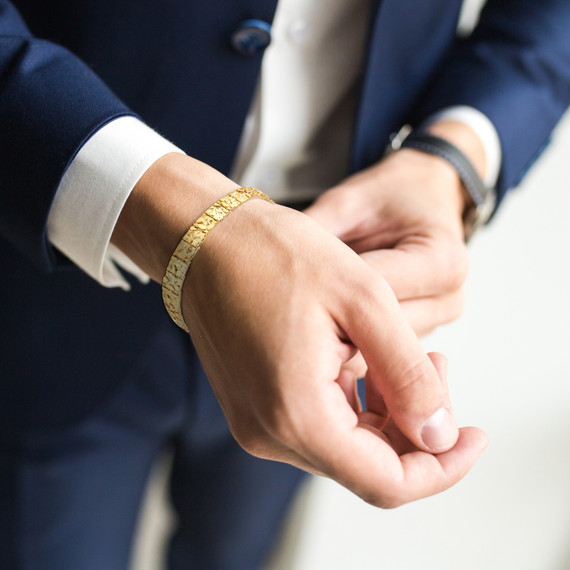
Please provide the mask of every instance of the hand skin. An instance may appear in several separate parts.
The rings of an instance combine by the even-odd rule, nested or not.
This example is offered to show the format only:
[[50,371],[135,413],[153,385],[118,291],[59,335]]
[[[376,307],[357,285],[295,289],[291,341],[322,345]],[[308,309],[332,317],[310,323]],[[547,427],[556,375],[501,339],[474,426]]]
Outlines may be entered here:
[[[326,192],[305,212],[362,256],[370,266],[386,279],[396,294],[409,321],[419,336],[427,334],[440,325],[454,320],[460,315],[463,303],[462,286],[467,275],[468,263],[461,216],[465,206],[465,199],[460,180],[453,168],[444,159],[412,149],[402,149],[368,169],[353,176]],[[485,171],[484,149],[479,139],[469,127],[457,122],[443,121],[431,126],[428,131],[453,143],[462,150],[481,174]]]
[[[426,356],[387,282],[347,245],[302,213],[259,200],[251,200],[235,210],[209,234],[193,262],[183,290],[183,312],[195,346],[233,434],[245,450],[259,457],[290,463],[308,471],[333,478],[375,506],[391,507],[442,491],[455,483],[470,469],[486,445],[486,435],[476,428],[456,429],[445,385],[441,379],[442,355]],[[212,169],[188,157],[174,154],[163,157],[142,177],[125,206],[111,240],[155,280],[160,281],[173,249],[192,222],[215,200],[238,186]],[[362,413],[347,387],[354,386],[354,376],[341,368],[360,350],[368,369],[366,381],[374,394],[368,412]]]

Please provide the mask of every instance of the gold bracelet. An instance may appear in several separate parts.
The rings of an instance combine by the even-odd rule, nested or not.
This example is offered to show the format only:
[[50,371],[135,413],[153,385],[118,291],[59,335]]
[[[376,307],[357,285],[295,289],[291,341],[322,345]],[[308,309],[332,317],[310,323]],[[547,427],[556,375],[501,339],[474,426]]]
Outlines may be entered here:
[[170,260],[162,281],[162,295],[165,308],[174,322],[185,331],[190,332],[182,314],[181,305],[181,297],[183,284],[191,263],[209,232],[233,210],[245,202],[253,198],[260,198],[273,203],[271,199],[264,193],[254,188],[244,187],[231,192],[217,201],[204,212],[189,229],[177,246]]

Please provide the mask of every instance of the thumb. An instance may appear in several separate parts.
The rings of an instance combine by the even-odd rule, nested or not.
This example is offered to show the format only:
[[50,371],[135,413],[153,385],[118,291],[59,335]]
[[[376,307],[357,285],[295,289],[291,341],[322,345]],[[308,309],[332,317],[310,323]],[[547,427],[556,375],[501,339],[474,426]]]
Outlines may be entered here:
[[384,280],[380,279],[375,283],[374,294],[353,305],[354,311],[350,316],[351,323],[345,324],[345,329],[351,340],[360,350],[368,366],[365,383],[367,408],[370,412],[385,413],[386,408],[401,431],[419,448],[432,453],[440,453],[448,450],[454,446],[458,437],[458,431],[447,394],[445,357],[438,354],[427,355],[403,314],[392,291]]
[[329,190],[318,197],[314,203],[303,211],[307,215],[317,222],[324,229],[336,236],[342,236],[351,226],[351,220],[352,222],[359,210],[351,211],[347,211],[355,208],[355,200],[347,201],[343,199],[344,195],[339,191]]

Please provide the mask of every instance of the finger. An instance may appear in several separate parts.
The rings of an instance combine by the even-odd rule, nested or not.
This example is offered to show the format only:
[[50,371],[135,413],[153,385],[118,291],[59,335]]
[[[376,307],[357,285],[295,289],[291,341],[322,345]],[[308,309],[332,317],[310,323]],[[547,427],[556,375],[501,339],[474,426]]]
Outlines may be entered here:
[[[473,465],[487,444],[486,434],[476,428],[461,428],[456,445],[451,450],[437,456],[409,447],[412,451],[400,457],[389,443],[389,438],[382,431],[382,420],[367,412],[368,418],[356,419],[356,425],[347,425],[346,417],[330,417],[308,428],[306,433],[326,432],[328,437],[314,439],[308,453],[308,460],[315,470],[323,473],[339,482],[373,505],[384,507],[392,507],[440,492],[455,484]],[[312,418],[316,420],[317,414]]]
[[254,457],[288,464],[303,470],[311,474],[328,477],[329,475],[310,461],[290,447],[275,439],[268,438],[263,444],[252,446],[245,446],[236,438],[242,449]]
[[[406,453],[410,453],[414,451],[418,451],[418,449],[400,430],[393,420],[388,415],[382,429],[385,438],[398,455],[402,455]],[[428,356],[434,365],[446,394],[448,393],[447,382],[447,360],[442,354],[436,353],[428,353]],[[369,417],[364,413],[360,415],[360,422],[365,425],[370,422],[372,414],[368,411]],[[374,422],[378,423],[378,418],[372,418]]]
[[377,249],[361,253],[361,257],[376,271],[386,279],[400,300],[434,296],[452,292],[461,288],[467,276],[468,266],[468,259],[465,245],[460,241],[456,239],[413,238],[399,242],[393,249]]
[[445,453],[437,455],[431,455],[420,452],[413,452],[402,456],[401,461],[406,475],[408,489],[420,489],[424,486],[430,487],[435,493],[443,491],[446,487],[446,480],[459,481],[465,475],[488,445],[488,438],[484,431],[474,427],[464,427],[459,430],[459,438],[453,449]]
[[304,213],[312,218],[325,229],[334,235],[338,236],[342,236],[345,232],[355,221],[355,216],[362,215],[362,209],[360,205],[360,201],[355,199],[347,200],[344,193],[333,190],[329,190],[320,197],[310,206],[304,210]]
[[392,418],[386,424],[384,430],[384,434],[390,444],[399,456],[420,450],[407,438],[402,433],[396,425]]
[[361,353],[357,352],[349,361],[342,365],[342,370],[349,372],[356,378],[364,378],[367,370],[367,366],[365,361]]
[[464,302],[463,290],[458,290],[451,293],[438,296],[404,300],[399,303],[406,318],[416,333],[419,337],[427,335],[439,326],[456,320],[461,314]]
[[[362,426],[374,430],[380,435],[381,434],[400,456],[404,453],[418,450],[418,448],[402,433],[388,413],[385,403],[381,395],[373,391],[366,398],[371,400],[371,406],[376,412],[364,411],[359,414],[359,421]],[[447,358],[441,353],[433,352],[428,355],[438,374],[446,398],[448,399],[447,372]]]
[[343,367],[341,370],[337,379],[337,384],[340,386],[344,393],[348,403],[354,411],[358,413],[362,408],[360,400],[357,391],[357,383],[356,385],[357,378],[352,371]]
[[[367,410],[360,413],[360,421],[363,426],[373,426],[379,430],[384,429],[390,419],[390,415],[388,411],[384,400],[381,394],[374,390],[372,390],[368,393],[365,386]],[[444,397],[449,401],[447,379],[447,359],[442,353],[433,352],[427,354],[432,362],[440,379],[441,384],[444,392]],[[393,425],[392,430],[396,429],[403,439],[407,442],[406,446],[412,446],[417,449],[408,439],[403,436],[393,421],[389,421]],[[394,448],[394,439],[391,437],[391,442]],[[368,409],[374,409],[374,412],[369,412]]]
[[457,438],[457,428],[451,413],[450,405],[435,368],[423,349],[412,329],[406,321],[391,290],[382,279],[371,280],[372,287],[363,288],[358,299],[350,305],[351,314],[345,315],[341,325],[355,346],[359,348],[368,366],[366,378],[366,389],[370,399],[366,407],[375,413],[374,402],[381,397],[402,432],[421,449],[432,452],[442,452],[452,448]]

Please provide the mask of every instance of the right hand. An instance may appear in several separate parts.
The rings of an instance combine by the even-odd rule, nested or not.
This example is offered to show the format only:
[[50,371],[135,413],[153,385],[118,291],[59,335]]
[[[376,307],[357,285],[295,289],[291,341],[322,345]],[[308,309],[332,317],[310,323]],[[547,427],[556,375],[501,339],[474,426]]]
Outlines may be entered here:
[[[444,385],[403,315],[390,286],[355,253],[306,215],[254,199],[241,206],[210,233],[193,262],[183,290],[183,313],[190,328],[192,339],[234,436],[249,453],[272,460],[284,461],[311,472],[333,478],[376,506],[391,507],[444,490],[464,476],[486,445],[486,435],[476,428],[463,428],[458,433]],[[171,161],[162,159],[144,176],[117,236],[121,248],[153,276],[161,275],[179,238],[215,197],[198,212],[188,208],[183,232],[172,228],[188,202],[180,202],[176,214],[165,208],[164,192],[172,188]],[[367,363],[368,412],[361,412],[346,393],[347,373],[341,367],[359,350]],[[193,159],[186,159],[188,192],[196,191]],[[221,196],[237,186],[217,174]],[[156,236],[156,227],[169,234],[179,234],[168,238]],[[164,241],[172,240],[174,243],[165,257]],[[147,248],[130,248],[129,243],[147,243]],[[120,240],[122,232],[139,238],[133,240]],[[144,196],[142,210],[136,204]],[[383,432],[389,413],[388,432]]]

